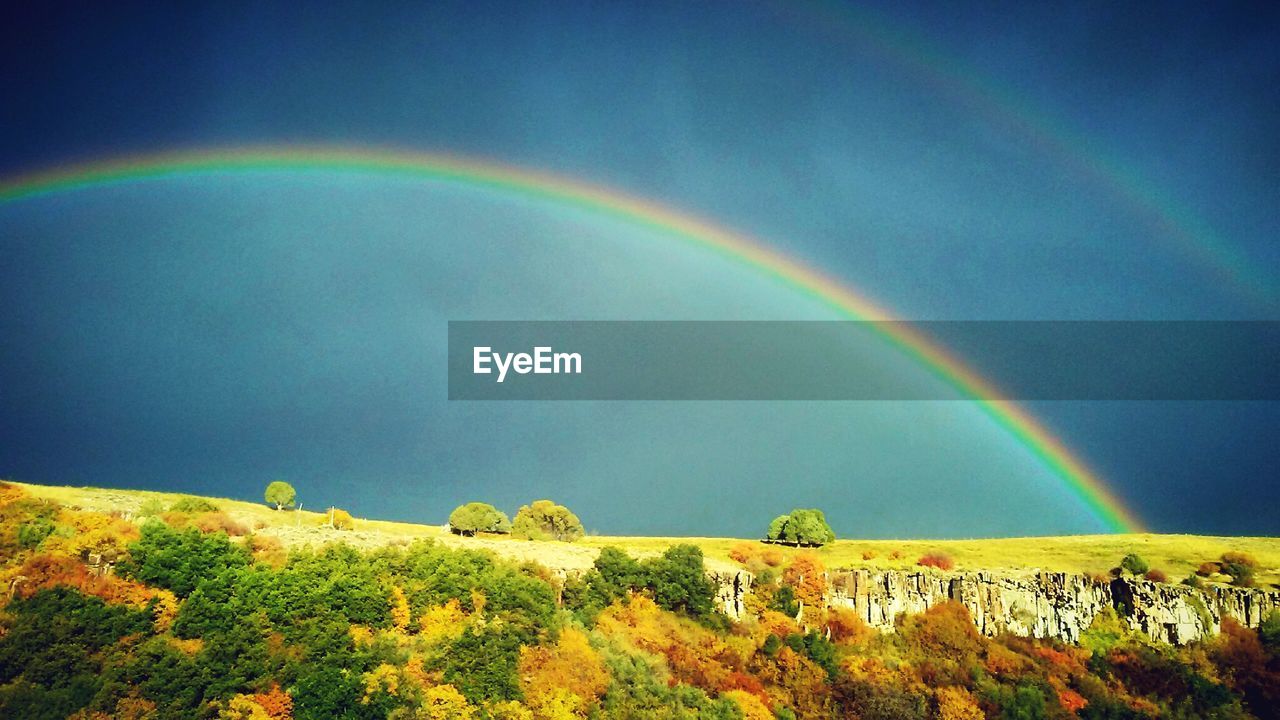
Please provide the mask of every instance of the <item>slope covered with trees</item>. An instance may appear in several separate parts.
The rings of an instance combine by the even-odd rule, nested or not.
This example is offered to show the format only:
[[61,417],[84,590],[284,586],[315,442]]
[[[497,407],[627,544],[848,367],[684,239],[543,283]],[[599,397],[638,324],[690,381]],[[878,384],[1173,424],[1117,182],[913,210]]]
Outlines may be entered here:
[[1017,718],[1273,718],[1280,703],[1280,617],[1253,631],[1227,621],[1221,637],[1184,647],[1158,646],[1130,632],[1114,616],[1102,615],[1078,645],[979,635],[963,607],[947,603],[898,621],[898,632],[881,635],[847,612],[827,606],[823,556],[760,545],[742,558],[758,573],[745,620],[736,623],[718,612],[701,547],[676,542],[644,558],[616,548],[602,550],[586,572],[564,574],[533,563],[518,564],[481,550],[417,541],[360,549],[342,542],[353,533],[330,529],[326,546],[287,549],[230,516],[215,503],[152,508],[126,516],[74,509],[33,497],[14,485],[0,485],[0,577],[9,591],[0,621],[0,717],[43,718],[579,718]]

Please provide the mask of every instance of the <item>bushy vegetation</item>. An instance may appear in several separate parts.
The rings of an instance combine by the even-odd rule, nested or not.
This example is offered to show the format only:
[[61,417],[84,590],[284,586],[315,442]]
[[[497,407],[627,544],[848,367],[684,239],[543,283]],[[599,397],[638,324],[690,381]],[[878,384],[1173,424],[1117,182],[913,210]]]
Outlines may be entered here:
[[565,585],[564,604],[581,618],[589,620],[614,602],[625,601],[636,595],[644,595],[652,599],[658,607],[704,621],[711,620],[714,610],[715,586],[707,576],[702,551],[694,545],[685,544],[671,547],[660,556],[646,560],[636,560],[618,548],[605,547],[595,561],[593,569],[584,576]]
[[456,534],[465,535],[474,535],[478,533],[509,534],[512,528],[511,522],[506,514],[489,504],[480,502],[472,502],[458,507],[449,515],[448,522],[450,530]]
[[350,530],[354,528],[355,522],[351,514],[347,511],[340,508],[332,507],[327,511],[326,521],[329,527],[336,530]]
[[797,509],[788,514],[777,517],[770,524],[765,536],[766,541],[802,546],[820,546],[834,541],[835,535],[828,524],[822,511],[815,509]]
[[944,553],[937,552],[933,552],[920,557],[916,564],[923,567],[930,567],[945,571],[952,570],[955,566],[954,560],[949,556]]
[[[1252,631],[1225,618],[1221,636],[1180,648],[1153,644],[1111,610],[1100,614],[1078,644],[981,635],[964,606],[947,602],[897,620],[897,633],[881,634],[832,601],[823,552],[751,544],[737,549],[740,562],[760,568],[740,623],[721,615],[700,547],[679,543],[642,558],[619,548],[604,548],[586,573],[562,577],[536,565],[511,563],[484,552],[423,541],[362,551],[341,543],[286,552],[261,534],[237,538],[192,523],[178,528],[154,517],[137,526],[117,518],[35,501],[0,484],[0,572],[14,593],[0,615],[0,717],[100,719],[109,718],[451,718],[509,720],[645,718],[1001,720],[1005,718],[1274,718],[1280,703],[1280,613]],[[116,558],[115,573],[99,573],[81,560],[84,549]],[[22,526],[52,527],[38,543],[19,541]],[[352,537],[312,525],[308,531],[330,538]]]
[[553,540],[571,542],[582,537],[585,529],[577,516],[564,506],[556,504],[549,500],[537,500],[519,509],[512,524],[512,535],[519,538],[534,540]]
[[269,504],[275,506],[276,510],[292,509],[295,504],[297,496],[295,488],[288,483],[281,480],[277,480],[268,484],[264,493],[264,500]]
[[204,498],[191,496],[187,496],[179,499],[170,506],[169,511],[174,513],[195,514],[210,512],[215,512],[220,509],[217,505]]
[[1123,570],[1133,575],[1141,576],[1146,574],[1150,568],[1148,562],[1138,554],[1134,553],[1130,553],[1122,559],[1119,567]]
[[1222,555],[1218,564],[1219,572],[1231,578],[1232,585],[1251,587],[1255,584],[1254,579],[1255,570],[1258,566],[1257,560],[1247,553],[1237,552],[1227,552]]

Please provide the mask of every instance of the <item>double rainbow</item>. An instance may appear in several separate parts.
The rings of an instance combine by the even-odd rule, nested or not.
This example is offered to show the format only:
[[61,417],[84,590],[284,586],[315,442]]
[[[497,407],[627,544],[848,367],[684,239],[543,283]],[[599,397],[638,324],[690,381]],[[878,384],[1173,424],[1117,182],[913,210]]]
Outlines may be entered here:
[[[548,173],[451,155],[324,147],[261,147],[161,153],[71,166],[27,175],[0,183],[0,203],[84,188],[202,174],[258,172],[339,172],[398,176],[476,187],[577,208],[632,223],[716,252],[731,260],[748,265],[852,320],[893,320],[890,312],[839,282],[748,237],[675,210],[613,190]],[[989,417],[1035,455],[1106,527],[1116,532],[1141,532],[1143,525],[1077,456],[1018,405],[1002,399],[996,388],[934,342],[902,323],[873,326],[886,340],[972,401]]]

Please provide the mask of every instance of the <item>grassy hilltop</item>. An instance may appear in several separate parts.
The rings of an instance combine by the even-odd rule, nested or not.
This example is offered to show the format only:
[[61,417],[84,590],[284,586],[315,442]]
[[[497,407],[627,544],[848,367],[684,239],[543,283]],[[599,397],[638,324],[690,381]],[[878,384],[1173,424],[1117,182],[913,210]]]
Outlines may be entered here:
[[[1085,574],[1106,573],[1127,553],[1136,552],[1175,581],[1192,573],[1199,565],[1230,551],[1245,552],[1258,559],[1257,583],[1263,586],[1280,583],[1280,537],[1226,537],[1156,534],[1131,534],[952,540],[865,540],[843,539],[815,550],[827,568],[910,568],[925,553],[940,552],[953,558],[957,570],[1060,571]],[[286,546],[317,545],[339,538],[352,545],[369,548],[429,538],[454,546],[482,547],[515,561],[533,560],[552,568],[588,569],[602,547],[617,546],[638,557],[656,556],[676,542],[697,544],[703,551],[709,566],[724,569],[741,567],[730,558],[730,549],[743,542],[743,538],[587,536],[573,543],[532,541],[493,536],[461,538],[445,532],[443,524],[431,525],[358,518],[352,531],[335,531],[323,526],[324,513],[308,511],[277,512],[264,504],[217,498],[209,499],[234,519],[263,534],[278,537]],[[75,508],[100,512],[135,512],[152,497],[167,505],[189,495],[146,491],[66,487],[15,483],[32,495]],[[787,558],[801,551],[778,547]]]
[[[1011,630],[990,636],[981,632],[969,604],[945,600],[895,614],[891,629],[834,600],[824,571],[857,566],[910,568],[932,557],[937,566],[1019,573],[1048,568],[1094,574],[1104,572],[1126,555],[1129,573],[1145,573],[1139,554],[1175,583],[1203,562],[1223,558],[1210,580],[1274,584],[1280,551],[1277,539],[1143,535],[951,541],[835,541],[817,550],[796,550],[743,539],[588,537],[566,542],[454,536],[442,526],[354,519],[345,513],[276,510],[264,504],[167,493],[0,483],[0,662],[0,716],[50,720],[214,720],[695,720],[1009,720],[1187,720],[1267,720],[1280,708],[1280,609],[1248,628],[1224,614],[1219,631],[1182,644],[1134,625],[1125,606],[1095,608],[1072,635],[1030,638]],[[461,508],[449,517],[461,532],[509,529],[514,535],[576,537],[581,526],[567,509],[534,502],[508,524],[483,508]],[[708,569],[748,568],[758,574],[730,616],[720,604]],[[813,510],[799,510],[772,522],[769,533],[780,538],[830,540]],[[283,505],[292,501],[292,490],[276,485],[269,494]],[[1027,614],[1015,598],[1003,612]]]

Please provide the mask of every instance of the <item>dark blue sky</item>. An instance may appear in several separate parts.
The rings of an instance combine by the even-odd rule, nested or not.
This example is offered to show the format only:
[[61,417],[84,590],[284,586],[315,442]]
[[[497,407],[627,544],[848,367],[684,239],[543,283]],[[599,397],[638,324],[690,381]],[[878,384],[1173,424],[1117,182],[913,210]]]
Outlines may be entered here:
[[[603,182],[751,233],[847,281],[908,319],[1276,319],[1280,301],[1280,13],[1263,5],[1186,3],[797,4],[789,3],[468,3],[417,4],[37,4],[0,10],[0,177],[89,158],[189,147],[266,143],[383,145],[469,154]],[[577,480],[520,483],[467,459],[503,448],[407,451],[420,422],[451,447],[512,417],[458,419],[457,407],[424,416],[381,395],[354,393],[346,405],[253,406],[282,424],[312,428],[245,442],[243,418],[231,412],[174,416],[189,432],[164,449],[142,446],[157,434],[153,404],[128,410],[136,357],[103,366],[76,338],[84,303],[94,304],[100,343],[154,343],[156,358],[180,355],[182,341],[156,342],[155,332],[199,321],[172,317],[121,336],[118,329],[204,281],[204,302],[226,313],[220,349],[243,377],[271,332],[255,310],[236,303],[234,273],[238,265],[223,256],[176,273],[168,286],[127,258],[149,258],[177,222],[191,239],[181,265],[243,230],[244,248],[267,242],[297,278],[285,295],[290,327],[329,332],[362,320],[313,304],[308,272],[352,266],[334,256],[298,258],[310,237],[282,238],[279,223],[299,218],[336,184],[296,196],[291,208],[247,206],[242,186],[183,187],[153,196],[115,195],[0,206],[9,341],[30,346],[0,363],[0,474],[32,480],[161,486],[244,495],[275,474],[291,475],[368,514],[419,518],[470,494],[519,499],[523,490],[574,498],[601,531],[682,530],[680,523],[644,525],[605,508],[609,496],[573,489],[603,471],[609,451],[627,459],[626,479],[681,472],[680,464],[660,464],[663,419],[620,408],[587,423],[649,438],[656,452],[577,435],[512,441],[510,465]],[[1276,407],[1263,403],[1042,403],[1033,408],[1159,531],[1278,533]],[[611,296],[604,288],[637,281],[602,257],[589,289],[601,318],[663,306],[668,316],[792,317],[810,312],[696,259],[664,298]],[[931,464],[817,462],[786,484],[815,502],[835,503],[842,474],[865,472],[869,488],[942,483],[940,454]],[[548,317],[574,310],[558,297],[477,299],[468,284],[432,274],[435,320],[537,307]],[[98,282],[160,283],[146,294],[103,307],[92,277],[76,284],[59,273],[77,242],[105,272]],[[413,199],[449,215],[432,238],[497,238],[496,219],[475,217],[477,198]],[[562,272],[559,249],[537,254],[519,244],[527,275],[506,275],[486,293],[558,292],[529,278]],[[320,385],[414,369],[372,353],[355,355],[338,370],[315,369]],[[400,500],[346,500],[343,495],[367,485],[374,466],[390,489],[416,473],[438,479]],[[351,228],[383,252],[408,231],[384,213],[429,221],[388,201],[377,226]],[[844,533],[936,533],[937,519],[872,523],[851,509]],[[154,386],[193,407],[208,400],[208,367]],[[684,272],[686,259],[637,249],[635,274]],[[709,520],[717,531],[748,534],[784,492],[730,520]],[[68,388],[123,409],[98,422],[64,399]],[[498,207],[506,234],[567,232]],[[539,465],[546,442],[570,454],[602,453],[582,466]],[[752,460],[775,476],[798,463],[780,443]],[[944,525],[950,533],[1015,532],[1027,527],[975,521]],[[337,430],[353,411],[389,431],[371,437]],[[376,298],[379,313],[418,301],[408,289]],[[740,430],[743,443],[777,432],[763,416]],[[479,268],[463,246],[429,262]],[[840,454],[852,439],[833,436],[806,452]],[[584,220],[570,231],[614,236],[625,231]],[[984,457],[973,472],[992,472],[1019,459]],[[801,427],[836,422],[790,407]],[[690,469],[690,482],[714,482],[717,469]],[[1069,516],[1046,529],[1088,529]],[[722,297],[688,294],[723,282]],[[367,198],[366,186],[329,199]],[[359,348],[388,342],[370,330]],[[855,422],[861,443],[878,432]],[[394,284],[383,269],[366,281]],[[693,463],[698,448],[671,454]]]

